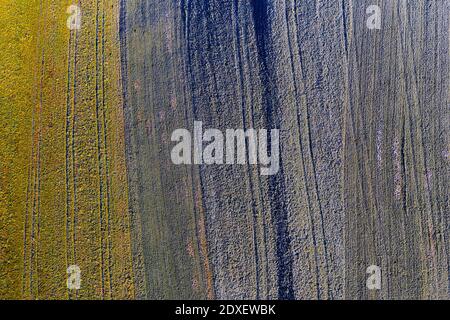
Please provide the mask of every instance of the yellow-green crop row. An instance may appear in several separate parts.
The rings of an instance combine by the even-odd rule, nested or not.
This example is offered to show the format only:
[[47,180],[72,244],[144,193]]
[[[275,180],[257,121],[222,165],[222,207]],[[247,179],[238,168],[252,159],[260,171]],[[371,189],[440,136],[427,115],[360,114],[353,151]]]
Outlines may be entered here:
[[0,138],[0,273],[0,298],[16,298],[21,296],[22,286],[23,238],[24,214],[26,210],[27,185],[30,162],[31,126],[32,110],[35,106],[34,81],[33,77],[37,54],[36,41],[36,27],[39,21],[38,0],[0,0]]
[[[0,66],[0,116],[1,121],[0,234],[1,239],[0,298],[51,299],[107,299],[114,298],[125,299],[134,297],[124,142],[122,104],[120,82],[120,50],[118,32],[118,5],[116,1],[0,0],[0,17],[5,26],[0,32],[1,61]],[[69,265],[78,265],[81,271],[81,290],[68,290],[66,282],[68,276],[66,270]],[[69,16],[66,9],[73,3],[81,8],[81,30],[69,30],[66,23]]]

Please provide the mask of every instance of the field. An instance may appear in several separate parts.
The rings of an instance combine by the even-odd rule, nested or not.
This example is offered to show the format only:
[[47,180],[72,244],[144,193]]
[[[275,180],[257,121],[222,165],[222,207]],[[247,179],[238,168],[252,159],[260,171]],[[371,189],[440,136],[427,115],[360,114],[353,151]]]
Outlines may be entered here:
[[[1,39],[2,62],[1,67],[1,177],[0,228],[2,251],[0,298],[46,299],[129,298],[134,297],[126,171],[125,167],[122,98],[120,87],[120,55],[118,41],[118,15],[117,4],[98,1],[83,2],[83,28],[70,31],[66,26],[68,1],[2,1],[0,13],[3,24]],[[67,275],[66,270],[69,265],[78,265],[82,271],[82,288],[76,292],[68,290],[66,284]]]
[[[450,2],[446,0],[208,0],[0,0],[0,285],[0,299],[450,299],[450,244],[449,157],[450,139],[449,16]],[[171,159],[172,133],[177,129],[193,130],[194,121],[202,121],[205,128],[226,129],[280,129],[280,170],[276,175],[262,176],[258,165],[175,165]],[[67,267],[77,264],[81,271],[81,289],[67,289]],[[82,14],[80,30],[67,27],[69,5],[78,5]],[[373,291],[366,286],[370,265],[381,269],[381,287]],[[368,28],[368,6],[379,5],[381,21],[379,28]]]

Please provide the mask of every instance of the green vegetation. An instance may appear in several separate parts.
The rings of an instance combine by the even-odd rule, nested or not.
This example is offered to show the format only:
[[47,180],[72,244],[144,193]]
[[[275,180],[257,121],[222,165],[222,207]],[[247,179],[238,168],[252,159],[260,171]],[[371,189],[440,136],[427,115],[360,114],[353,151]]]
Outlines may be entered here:
[[[70,31],[66,24],[68,17],[66,11],[71,1],[2,1],[0,3],[0,17],[3,24],[0,35],[1,56],[0,71],[1,167],[0,186],[0,235],[1,239],[0,298],[51,299],[133,298],[134,292],[131,259],[129,218],[123,131],[123,121],[120,82],[120,56],[118,40],[118,7],[109,1],[82,1],[82,29]],[[78,292],[68,290],[66,284],[66,268],[74,263],[81,268],[82,285]]]

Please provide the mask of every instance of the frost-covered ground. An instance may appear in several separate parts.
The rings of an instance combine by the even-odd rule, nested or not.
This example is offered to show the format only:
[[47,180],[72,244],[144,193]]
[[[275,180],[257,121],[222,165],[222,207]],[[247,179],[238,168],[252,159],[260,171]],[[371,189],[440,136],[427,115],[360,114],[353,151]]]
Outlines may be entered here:
[[[125,95],[126,138],[134,238],[133,251],[138,291],[141,298],[255,298],[286,299],[449,298],[449,89],[449,1],[440,1],[262,0],[209,0],[145,1],[121,1],[122,66]],[[171,133],[180,127],[192,130],[194,121],[202,121],[205,127],[223,130],[230,128],[280,129],[281,168],[277,175],[265,177],[259,175],[258,167],[249,165],[175,166],[171,161]],[[382,275],[381,290],[368,290],[366,269],[372,265],[379,266]],[[374,4],[381,8],[381,29],[368,29],[366,8]]]

